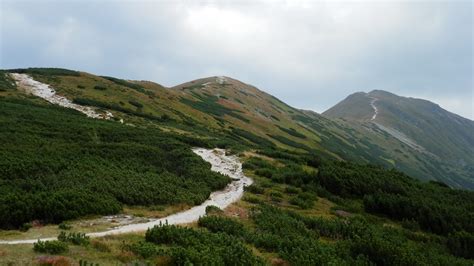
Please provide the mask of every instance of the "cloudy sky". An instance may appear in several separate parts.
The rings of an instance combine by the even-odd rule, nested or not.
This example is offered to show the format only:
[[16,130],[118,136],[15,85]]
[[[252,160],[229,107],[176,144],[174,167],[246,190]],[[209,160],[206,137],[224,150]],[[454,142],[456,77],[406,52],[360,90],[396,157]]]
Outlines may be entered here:
[[446,109],[474,120],[473,72],[473,1],[344,1],[212,1],[82,1],[0,0],[0,68],[32,67],[36,66],[68,68],[129,79],[151,80],[168,86],[207,76],[226,75],[256,86],[272,94],[293,106],[322,112],[353,92],[377,89],[387,90],[400,95],[423,98],[434,101]]

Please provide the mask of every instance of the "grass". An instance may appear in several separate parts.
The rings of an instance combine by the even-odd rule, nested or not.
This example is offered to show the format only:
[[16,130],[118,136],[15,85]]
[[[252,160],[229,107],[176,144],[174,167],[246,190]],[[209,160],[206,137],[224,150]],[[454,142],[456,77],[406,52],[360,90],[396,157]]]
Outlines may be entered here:
[[180,211],[186,210],[192,207],[192,206],[184,204],[178,204],[176,205],[166,205],[144,206],[125,206],[123,209],[123,214],[134,215],[132,216],[151,218],[161,218]]
[[[22,232],[18,230],[0,230],[0,239],[5,240],[33,239],[51,237],[56,237],[62,230],[58,228],[58,225],[49,224],[47,225],[34,227],[25,232]],[[72,227],[71,231],[78,232],[82,232],[86,233],[104,231],[112,227],[118,225],[114,223],[101,218],[100,216],[95,216],[97,217],[92,217],[74,220],[75,221],[67,221]]]
[[[69,252],[59,255],[67,258],[72,265],[78,265],[80,260],[101,265],[121,265],[124,263],[143,262],[143,260],[132,254],[123,251],[122,248],[124,243],[138,242],[143,239],[144,234],[133,233],[135,234],[127,234],[104,237],[90,240],[93,243],[97,243],[86,246],[81,246],[69,245]],[[52,256],[33,252],[33,244],[23,244],[21,245],[0,245],[0,265],[33,265],[37,263],[39,257],[46,255],[47,256]]]

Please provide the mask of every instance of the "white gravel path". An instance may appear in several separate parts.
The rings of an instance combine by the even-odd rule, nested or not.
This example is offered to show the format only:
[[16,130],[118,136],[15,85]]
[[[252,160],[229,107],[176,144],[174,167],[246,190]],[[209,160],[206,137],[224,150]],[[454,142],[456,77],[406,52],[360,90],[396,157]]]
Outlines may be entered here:
[[376,106],[375,107],[375,103],[378,99],[373,97],[370,99],[372,99],[370,103],[370,104],[374,111],[374,113],[371,119],[371,121],[374,121],[376,118],[378,114],[378,110]]
[[99,119],[109,119],[114,116],[111,113],[107,111],[103,114],[99,113],[93,107],[79,105],[72,102],[68,99],[62,96],[58,95],[54,89],[48,85],[35,80],[27,74],[11,73],[11,75],[16,82],[17,86],[34,95],[44,99],[49,102],[63,107],[74,109],[85,114],[89,117]]
[[[210,149],[196,148],[192,151],[197,154],[212,165],[211,170],[229,176],[234,180],[223,190],[211,193],[209,199],[199,205],[187,210],[173,214],[163,218],[150,221],[146,223],[131,224],[117,227],[106,231],[86,234],[91,237],[100,237],[110,235],[144,231],[156,225],[167,223],[170,224],[184,224],[197,221],[200,217],[205,215],[205,210],[207,206],[213,205],[222,209],[239,200],[242,196],[244,191],[244,187],[252,184],[253,180],[243,174],[242,165],[237,156],[227,156],[224,149]],[[25,240],[18,240],[4,241],[0,240],[0,244],[29,244],[34,243],[39,239],[29,239]],[[43,238],[41,240],[53,240],[57,238]]]

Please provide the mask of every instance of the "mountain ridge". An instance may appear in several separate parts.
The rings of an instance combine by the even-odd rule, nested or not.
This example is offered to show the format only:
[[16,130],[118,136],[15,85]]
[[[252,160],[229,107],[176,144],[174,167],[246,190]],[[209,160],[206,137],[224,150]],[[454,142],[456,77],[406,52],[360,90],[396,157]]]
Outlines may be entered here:
[[[420,154],[391,134],[372,123],[356,123],[350,119],[334,119],[313,111],[301,110],[290,106],[273,96],[251,85],[229,77],[215,76],[198,79],[169,87],[165,87],[153,81],[133,81],[69,70],[36,68],[6,71],[27,73],[35,79],[50,85],[60,94],[68,98],[73,102],[106,110],[112,113],[117,121],[122,120],[131,125],[150,126],[181,134],[209,138],[210,134],[219,135],[222,143],[232,139],[240,141],[246,145],[260,145],[264,143],[269,147],[273,146],[296,152],[315,152],[330,158],[382,165],[387,168],[396,168],[423,180],[436,180],[447,183],[452,186],[474,189],[474,182],[470,181],[470,177],[462,177],[466,172],[449,173],[449,169],[439,169],[436,159]],[[369,99],[360,93],[355,93],[356,97],[364,103],[359,113],[369,122],[373,114]],[[10,91],[5,94],[16,97],[25,97],[24,93]]]
[[377,90],[366,93],[358,93],[349,95],[345,99],[323,113],[324,116],[335,119],[342,119],[351,123],[362,125],[372,124],[418,151],[454,166],[447,171],[463,171],[471,179],[472,175],[468,173],[470,165],[474,164],[472,157],[474,153],[474,138],[470,132],[474,132],[474,122],[459,115],[449,112],[438,105],[427,100],[400,96],[384,91]]

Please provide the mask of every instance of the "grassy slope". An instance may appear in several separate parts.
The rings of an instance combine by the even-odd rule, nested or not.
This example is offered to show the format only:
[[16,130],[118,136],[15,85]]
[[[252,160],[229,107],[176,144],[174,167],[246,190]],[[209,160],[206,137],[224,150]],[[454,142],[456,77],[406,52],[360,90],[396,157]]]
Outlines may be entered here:
[[[135,124],[141,128],[130,127],[130,131],[142,131],[141,127],[145,125],[149,128],[165,128],[185,134],[206,135],[213,137],[224,137],[213,133],[234,127],[244,128],[270,140],[283,147],[291,148],[265,135],[268,130],[274,130],[279,134],[302,144],[306,143],[312,147],[323,150],[332,147],[333,151],[342,152],[351,147],[346,153],[339,153],[349,159],[359,153],[359,160],[371,161],[370,157],[365,158],[364,152],[373,153],[379,148],[371,146],[369,142],[350,141],[363,139],[360,129],[354,129],[344,123],[336,123],[309,112],[303,112],[288,107],[270,96],[264,94],[260,96],[273,104],[259,106],[261,97],[242,94],[246,97],[237,98],[234,90],[230,90],[218,100],[225,107],[239,102],[227,100],[233,96],[248,105],[246,110],[244,106],[240,109],[245,118],[259,125],[254,128],[241,119],[225,114],[223,125],[219,123],[218,116],[208,115],[175,100],[180,96],[192,100],[201,100],[207,98],[189,93],[183,93],[176,88],[171,91],[159,92],[160,100],[143,97],[140,92],[115,84],[108,84],[108,80],[92,76],[87,78],[90,87],[99,81],[107,84],[107,90],[99,91],[87,87],[79,90],[92,90],[85,96],[104,101],[110,100],[108,96],[104,95],[105,91],[114,94],[114,101],[127,103],[129,99],[140,100],[156,115],[168,114],[178,121],[156,122],[150,123],[148,120],[118,112],[113,113]],[[371,243],[363,243],[362,247],[368,246],[368,250],[357,250],[357,243],[337,237],[323,236],[314,242],[306,235],[302,235],[299,243],[304,244],[308,241],[323,248],[320,252],[334,256],[350,256],[357,257],[358,252],[366,253],[374,260],[379,256],[383,259],[387,243],[385,237],[389,236],[390,252],[386,255],[392,255],[402,247],[411,252],[406,254],[407,258],[429,260],[441,254],[442,258],[461,265],[473,263],[450,257],[443,243],[445,239],[417,229],[405,229],[400,226],[404,223],[367,213],[363,208],[363,202],[357,198],[343,198],[318,191],[316,200],[307,200],[313,194],[311,186],[295,187],[257,175],[250,169],[246,173],[255,178],[258,187],[263,188],[263,192],[246,192],[244,200],[225,210],[224,216],[237,217],[247,230],[274,230],[266,225],[258,225],[259,221],[249,216],[255,206],[259,208],[261,203],[274,205],[284,211],[289,210],[306,217],[334,218],[337,210],[346,210],[370,222],[370,227],[376,234]],[[63,255],[76,262],[83,259],[103,265],[110,265],[144,260],[138,252],[128,250],[127,246],[144,240],[143,235],[133,234],[97,239],[88,247],[70,246],[70,251]],[[23,246],[0,246],[0,262],[15,262],[21,265],[34,261],[39,255],[33,252],[30,245]],[[246,246],[252,250],[253,254],[262,258],[268,263],[286,263],[282,258],[295,258],[293,254],[288,254],[283,251],[269,250],[249,241]],[[175,106],[186,115],[192,113],[205,122],[205,128],[189,126],[174,112],[164,106]],[[313,143],[282,130],[273,124],[271,114],[278,118],[278,125],[283,128],[297,128],[304,123],[305,131],[297,131],[309,138],[314,138]],[[55,77],[61,81],[54,81],[66,95],[76,91],[70,83],[62,80],[75,78],[69,77]],[[0,97],[13,98],[29,98],[12,87],[0,93]],[[281,167],[289,162],[260,155],[276,167]],[[217,92],[222,93],[226,88],[216,87],[197,92],[210,95]],[[169,261],[168,257],[154,256],[146,261],[153,263],[161,263]],[[141,83],[147,90],[156,91],[163,89],[159,85],[150,83]],[[35,113],[44,108],[45,102],[34,97],[27,100],[38,103]],[[256,106],[270,114],[270,119],[263,119],[261,112],[250,109],[248,106]],[[93,122],[72,111],[65,111],[64,116],[72,115],[78,119]],[[24,119],[30,119],[29,125],[41,121],[31,115],[23,114]],[[305,165],[303,169],[312,175],[318,173],[318,169]],[[341,250],[353,245],[349,250],[352,254],[337,254],[336,247]],[[289,221],[279,220],[283,216],[279,214],[271,220],[283,224]],[[166,250],[174,245],[159,245]],[[50,78],[42,77],[44,81],[53,82]],[[97,123],[114,124],[109,122],[98,121]],[[453,191],[447,193],[455,195],[459,192]],[[247,158],[256,154],[246,153]],[[6,118],[10,119],[15,116],[11,114]],[[153,109],[153,104],[157,104],[157,109]],[[384,141],[381,133],[379,141]],[[131,109],[133,105],[124,105]],[[145,212],[154,212],[145,208]],[[380,236],[380,231],[387,235]],[[262,133],[254,129],[264,130]],[[336,218],[338,222],[344,219]],[[313,251],[305,254],[315,254]],[[335,150],[335,146],[341,150]],[[169,97],[165,99],[162,95]]]
[[[424,148],[427,152],[419,152],[408,147],[406,154],[411,157],[409,163],[413,164],[418,169],[423,169],[424,175],[434,178],[456,187],[474,188],[474,179],[472,165],[474,165],[474,138],[471,133],[474,129],[474,122],[451,113],[428,101],[418,99],[402,97],[383,91],[373,91],[367,94],[361,93],[353,94],[323,114],[328,117],[344,119],[353,127],[363,127],[378,128],[368,121],[374,113],[370,106],[370,97],[378,98],[376,105],[379,111],[377,118],[377,123],[401,132],[416,143]],[[380,145],[388,148],[393,147],[389,154],[393,157],[400,149],[395,150],[393,145]],[[421,176],[415,173],[408,171],[416,176]],[[400,168],[406,171],[406,167]]]
[[[308,264],[310,258],[320,262],[348,265],[370,261],[387,265],[407,264],[414,265],[422,265],[428,262],[432,265],[471,265],[473,260],[466,260],[452,256],[446,246],[446,238],[421,230],[407,221],[399,221],[371,214],[365,211],[361,200],[353,197],[343,198],[321,191],[316,194],[311,186],[294,186],[257,175],[254,168],[250,167],[252,159],[256,154],[244,153],[241,158],[250,163],[245,168],[245,173],[255,179],[255,189],[246,191],[243,199],[222,212],[213,212],[211,216],[224,218],[227,226],[207,224],[193,224],[187,226],[209,236],[209,230],[216,237],[224,233],[235,242],[244,242],[246,248],[268,265],[282,263]],[[73,261],[85,260],[102,265],[112,265],[124,263],[145,263],[166,265],[178,257],[173,252],[181,251],[182,258],[190,258],[196,261],[204,261],[223,254],[217,254],[217,247],[204,243],[197,246],[192,245],[194,237],[184,235],[173,239],[173,243],[152,244],[143,245],[144,233],[105,237],[93,240],[89,246],[78,246],[70,245],[68,252],[61,254],[66,260]],[[15,266],[38,260],[39,254],[33,252],[29,244],[19,246],[0,246],[0,261],[12,262]],[[274,169],[281,168],[290,162],[262,156],[257,156],[264,159],[264,165],[272,165]],[[295,199],[305,195],[313,195],[312,204],[301,205]],[[306,166],[304,171],[315,174],[316,168]],[[170,253],[164,256],[155,254],[160,249]],[[284,249],[272,244],[284,240]],[[417,187],[417,182],[410,181],[408,188]],[[232,225],[241,224],[241,229],[234,231]],[[340,217],[341,210],[351,217]],[[442,188],[431,187],[433,191],[442,191]],[[311,221],[322,222],[324,226],[312,223]],[[423,190],[429,193],[430,189],[428,185]],[[274,209],[264,207],[273,205]],[[265,242],[266,237],[272,242]],[[251,233],[246,237],[245,232]],[[211,253],[207,252],[211,246]],[[454,190],[451,195],[455,197]]]
[[[216,76],[188,82],[168,89],[156,83],[144,81],[116,81],[86,73],[80,72],[76,75],[57,75],[33,74],[36,79],[52,85],[60,93],[71,99],[89,99],[94,101],[93,105],[113,106],[115,116],[119,119],[123,118],[127,123],[159,127],[163,130],[205,138],[210,134],[222,134],[234,139],[239,139],[248,144],[256,144],[240,134],[230,134],[233,128],[243,130],[273,143],[280,148],[297,151],[314,151],[330,157],[373,163],[389,167],[394,167],[423,180],[439,180],[456,187],[474,187],[468,176],[471,174],[468,165],[472,165],[468,157],[464,156],[465,167],[453,167],[453,162],[437,160],[415,151],[372,124],[354,122],[355,117],[367,120],[372,116],[372,110],[369,105],[370,99],[359,93],[351,96],[344,102],[351,105],[336,108],[338,112],[343,111],[345,116],[351,116],[346,120],[329,120],[315,113],[292,108],[270,95],[254,87],[236,80],[229,78],[222,84],[216,83]],[[170,118],[177,123],[156,123],[164,115]],[[105,90],[93,89],[97,86],[105,87]],[[445,158],[449,158],[452,153],[446,153]],[[151,123],[149,117],[157,119]],[[141,107],[131,104],[137,102]]]

